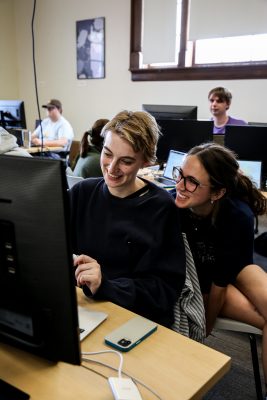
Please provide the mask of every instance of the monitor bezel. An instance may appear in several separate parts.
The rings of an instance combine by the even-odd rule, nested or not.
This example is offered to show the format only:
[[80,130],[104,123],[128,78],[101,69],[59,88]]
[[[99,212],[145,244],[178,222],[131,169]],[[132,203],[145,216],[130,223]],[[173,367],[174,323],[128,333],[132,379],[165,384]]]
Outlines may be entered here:
[[[70,232],[70,211],[64,163],[60,160],[55,160],[39,157],[34,158],[1,155],[0,160],[0,169],[6,173],[0,175],[0,215],[1,227],[7,222],[6,229],[1,231],[0,290],[0,305],[1,311],[0,340],[31,353],[55,362],[62,361],[73,364],[80,365],[81,361],[77,303]],[[12,250],[9,255],[13,256],[15,273],[4,254],[3,244],[10,239]],[[15,325],[10,325],[17,312],[19,316]],[[24,332],[21,327],[25,322],[29,328]],[[7,311],[9,317],[3,317]]]
[[227,125],[225,129],[225,137],[224,142],[225,146],[232,150],[237,156],[241,160],[260,161],[262,162],[261,185],[261,189],[267,191],[267,154],[266,150],[267,146],[267,125]]
[[[207,120],[193,120],[171,119],[173,120],[165,119],[161,119],[157,121],[162,132],[162,136],[160,137],[158,142],[156,154],[158,164],[166,163],[170,150],[174,150],[186,153],[193,147],[201,144],[205,142],[213,142],[213,121]],[[164,130],[164,125],[167,126],[169,131]],[[193,133],[190,139],[190,131]],[[194,138],[197,140],[190,140]]]
[[[0,100],[0,124],[3,128],[8,130],[17,129],[27,129],[24,100]],[[12,116],[12,117],[8,115],[9,112]]]
[[163,119],[197,119],[198,106],[194,105],[169,105],[149,104],[143,104],[142,109],[147,112],[154,116],[156,120]]

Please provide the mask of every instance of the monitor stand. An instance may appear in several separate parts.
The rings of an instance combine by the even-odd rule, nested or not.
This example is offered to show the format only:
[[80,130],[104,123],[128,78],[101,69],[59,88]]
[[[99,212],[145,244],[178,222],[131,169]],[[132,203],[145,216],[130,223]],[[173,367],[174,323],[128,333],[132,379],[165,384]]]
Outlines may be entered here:
[[17,388],[10,384],[0,379],[0,388],[1,400],[25,400],[30,399],[30,395]]

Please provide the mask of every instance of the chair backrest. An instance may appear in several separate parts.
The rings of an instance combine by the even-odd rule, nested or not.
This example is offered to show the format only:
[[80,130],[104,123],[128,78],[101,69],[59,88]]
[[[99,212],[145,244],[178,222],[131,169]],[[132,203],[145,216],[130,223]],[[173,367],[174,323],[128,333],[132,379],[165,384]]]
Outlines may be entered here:
[[80,141],[74,140],[73,140],[70,147],[69,154],[69,159],[68,161],[71,168],[73,167],[73,164],[75,160],[79,153],[80,149]]
[[250,333],[260,335],[262,335],[262,330],[259,329],[253,326],[246,323],[235,320],[228,318],[221,317],[217,317],[214,328],[216,329],[223,330],[239,332],[244,333]]
[[203,299],[201,292],[198,278],[193,258],[185,233],[183,233],[183,237],[185,249],[186,261],[186,277],[184,286],[181,294],[174,307],[174,322],[172,329],[184,335],[200,342],[204,341],[206,329],[205,314]]
[[35,129],[41,124],[42,120],[43,119],[36,119],[35,122]]

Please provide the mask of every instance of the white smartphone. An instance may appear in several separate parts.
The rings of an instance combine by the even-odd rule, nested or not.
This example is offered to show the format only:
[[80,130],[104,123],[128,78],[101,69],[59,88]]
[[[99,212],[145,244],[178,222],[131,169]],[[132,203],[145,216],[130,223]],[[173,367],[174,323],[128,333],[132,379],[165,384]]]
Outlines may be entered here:
[[154,332],[155,332],[157,328],[157,324],[147,319],[140,316],[136,316],[107,335],[105,337],[105,343],[121,351],[126,352],[130,350]]

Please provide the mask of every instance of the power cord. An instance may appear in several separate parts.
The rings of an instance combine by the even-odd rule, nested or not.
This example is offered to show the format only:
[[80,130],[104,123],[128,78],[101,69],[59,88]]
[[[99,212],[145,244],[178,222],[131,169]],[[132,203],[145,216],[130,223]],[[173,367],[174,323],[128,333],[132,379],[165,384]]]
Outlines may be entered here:
[[[91,352],[82,352],[82,355],[96,355],[100,354],[111,353],[116,354],[120,359],[120,361],[119,368],[115,370],[118,371],[118,377],[121,378],[122,376],[122,375],[123,357],[121,353],[115,350],[101,350],[103,351]],[[91,359],[82,358],[83,361],[88,361],[86,360],[93,361],[95,360]]]
[[33,63],[34,77],[34,81],[35,89],[36,99],[38,114],[38,118],[40,122],[41,138],[41,154],[43,151],[44,145],[44,141],[42,125],[40,109],[39,100],[38,90],[37,79],[36,67],[35,54],[35,45],[34,26],[35,15],[36,5],[36,0],[34,0],[33,7],[32,19],[31,23],[32,43],[32,51]]
[[[114,367],[109,364],[96,360],[89,358],[82,357],[82,361],[86,362],[90,362],[94,363],[98,365],[104,366],[114,371],[117,371],[120,379],[122,374],[126,376],[134,381],[134,383],[137,383],[142,386],[153,394],[157,399],[162,400],[164,399],[157,393],[157,392],[142,381],[134,376],[125,372],[122,372],[123,358],[122,354],[120,352],[113,350],[103,350],[105,351],[93,352],[82,352],[82,356],[89,355],[94,355],[106,353],[113,353],[117,354],[120,358],[120,364],[118,369]],[[98,372],[91,369],[90,370],[98,374],[103,377],[103,378],[108,379],[104,374]],[[86,366],[82,365],[82,367],[88,369]]]

